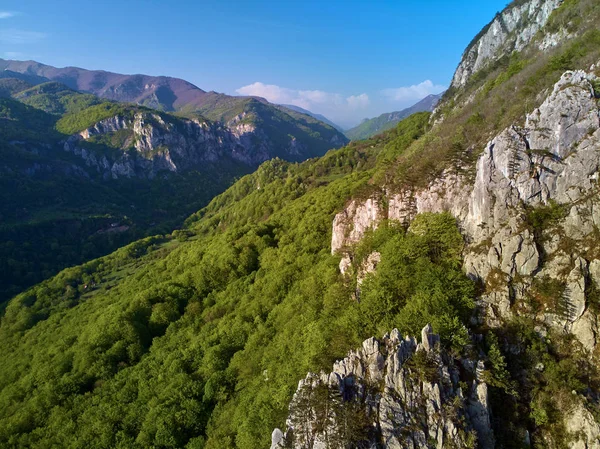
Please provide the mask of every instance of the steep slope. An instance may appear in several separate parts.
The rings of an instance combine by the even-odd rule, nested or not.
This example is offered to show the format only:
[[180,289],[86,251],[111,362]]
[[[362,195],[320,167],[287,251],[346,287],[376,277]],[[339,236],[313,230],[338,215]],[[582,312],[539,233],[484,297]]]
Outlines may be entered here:
[[[467,47],[463,54],[462,59],[453,77],[451,87],[458,87],[466,85],[470,77],[490,63],[498,60],[503,56],[509,55],[514,51],[519,52],[523,50],[536,35],[539,30],[543,28],[554,10],[561,4],[563,0],[525,0],[512,2],[485,27],[480,32]],[[565,29],[557,33],[549,33],[540,44],[541,50],[558,45],[561,39],[566,36]]]
[[4,270],[0,282],[0,302],[65,267],[97,257],[148,233],[169,232],[191,213],[203,206],[216,194],[224,190],[235,177],[250,172],[263,161],[275,157],[296,161],[321,155],[330,148],[344,142],[335,130],[307,116],[270,107],[248,98],[226,125],[211,122],[195,113],[192,120],[141,107],[108,102],[90,94],[79,93],[58,82],[48,82],[32,87],[17,79],[5,78],[6,94],[13,98],[0,102],[0,143],[4,157],[1,164],[3,193],[0,256]]
[[308,115],[315,118],[320,121],[327,124],[341,132],[343,132],[342,128],[331,121],[321,114],[317,114],[297,106],[294,105],[284,104],[281,105],[282,106],[293,111]]
[[429,95],[414,105],[401,111],[382,114],[375,118],[365,120],[359,125],[344,132],[345,135],[351,140],[360,140],[369,138],[377,134],[395,127],[398,122],[412,114],[419,112],[432,112],[443,94],[439,95]]
[[[269,160],[187,220],[186,227],[169,237],[139,241],[105,258],[65,271],[11,300],[0,325],[0,349],[7,359],[0,367],[0,443],[6,447],[57,446],[250,448],[269,447],[273,428],[283,428],[287,417],[302,432],[296,448],[322,441],[341,429],[349,447],[451,447],[451,442],[474,448],[495,441],[496,447],[598,448],[598,376],[596,212],[600,141],[597,65],[600,61],[599,4],[591,0],[566,2],[552,14],[545,29],[520,53],[494,62],[445,97],[432,120],[429,113],[414,114],[390,131],[298,165]],[[534,45],[559,26],[569,30],[570,36],[549,51]],[[411,335],[416,335],[429,323],[439,338],[439,350],[429,351],[434,340],[428,328],[418,351]],[[306,372],[331,372],[334,376],[306,376]],[[398,329],[378,342],[370,338]],[[435,413],[420,415],[423,404]],[[276,446],[284,435],[274,432]]]
[[[289,109],[283,110],[261,98],[249,97],[234,97],[214,92],[206,92],[190,83],[180,79],[162,76],[156,77],[144,75],[125,75],[103,71],[94,71],[73,67],[57,68],[32,61],[14,61],[0,59],[0,73],[4,72],[4,77],[18,77],[32,84],[39,84],[48,81],[56,81],[74,90],[93,94],[101,98],[119,102],[133,103],[162,111],[180,112],[187,115],[199,114],[212,120],[228,124],[241,114],[246,114],[243,119],[254,125],[273,140],[282,140],[276,135],[278,128],[282,125],[295,131],[293,135],[298,134],[298,126],[318,137],[318,132],[328,142],[333,141],[337,147],[347,143],[347,139],[336,129],[328,124],[324,126],[320,120],[307,120],[303,114],[292,114]],[[278,125],[263,130],[260,126],[274,122]],[[319,150],[315,150],[314,155],[320,155]]]

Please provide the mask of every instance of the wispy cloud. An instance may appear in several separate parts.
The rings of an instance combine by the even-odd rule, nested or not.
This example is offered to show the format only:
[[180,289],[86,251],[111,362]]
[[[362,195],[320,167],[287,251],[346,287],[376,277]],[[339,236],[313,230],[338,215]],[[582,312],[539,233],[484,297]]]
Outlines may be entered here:
[[283,87],[275,85],[257,82],[237,89],[236,92],[241,95],[257,96],[262,97],[273,103],[280,104],[289,104],[301,107],[315,113],[320,113],[334,120],[346,121],[357,111],[365,108],[370,104],[369,96],[365,93],[346,97],[338,93],[334,93],[317,90],[301,90]]
[[419,100],[431,94],[437,94],[445,90],[447,86],[438,85],[434,84],[431,80],[427,80],[415,85],[394,88],[382,89],[381,94],[389,100],[393,102],[404,103]]
[[17,15],[18,15],[18,13],[9,11],[0,11],[0,19],[6,19],[11,18]]
[[44,39],[47,37],[47,34],[41,32],[24,30],[13,28],[0,30],[0,42],[11,44],[25,44],[34,43]]
[[3,55],[5,58],[14,59],[23,57],[24,55],[23,53],[14,51],[7,51],[3,53]]

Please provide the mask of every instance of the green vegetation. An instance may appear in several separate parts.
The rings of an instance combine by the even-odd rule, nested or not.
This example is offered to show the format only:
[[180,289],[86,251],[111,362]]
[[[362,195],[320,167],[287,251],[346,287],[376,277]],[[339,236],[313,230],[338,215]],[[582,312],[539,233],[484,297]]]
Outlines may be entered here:
[[28,89],[19,91],[14,97],[23,103],[52,114],[60,115],[77,113],[89,107],[102,103],[102,100],[95,96],[90,94],[83,94],[72,90],[60,83],[56,82],[47,82]]
[[[352,302],[349,286],[337,270],[338,258],[329,254],[331,221],[346,199],[364,192],[377,167],[377,156],[387,144],[399,149],[417,137],[406,138],[400,127],[373,147],[356,144],[299,165],[275,160],[264,163],[255,174],[243,178],[187,222],[184,238],[135,243],[112,255],[66,271],[16,297],[7,308],[0,329],[0,347],[9,362],[0,367],[0,444],[9,447],[45,444],[78,447],[101,444],[112,447],[266,447],[273,424],[282,424],[296,383],[307,371],[330,367],[332,361],[384,326],[400,326],[406,333],[432,319],[436,331],[442,332],[444,344],[459,352],[466,334],[465,321],[473,305],[474,285],[460,272],[462,240],[453,219],[447,215],[425,215],[417,219],[410,233],[395,227],[382,228],[375,237],[382,253],[381,270],[364,284],[364,301]],[[387,299],[367,315],[367,305],[378,303],[378,294]],[[423,123],[423,116],[411,120],[405,129],[414,131],[415,123]],[[393,139],[406,141],[393,145]]]
[[[505,363],[500,363],[501,383],[492,387],[490,393],[492,408],[500,412],[495,415],[495,427],[503,432],[496,431],[497,444],[501,447],[519,447],[524,437],[523,427],[515,424],[520,423],[528,423],[527,427],[532,431],[532,447],[544,447],[551,439],[557,447],[569,447],[570,438],[563,425],[564,412],[583,398],[591,399],[585,403],[594,410],[599,411],[597,404],[590,396],[590,391],[598,391],[600,378],[597,367],[582,350],[574,338],[558,333],[551,333],[545,337],[540,335],[535,331],[536,325],[532,320],[523,317],[515,319],[504,328],[498,338],[506,347],[511,345],[520,348],[521,352],[503,351]],[[488,354],[492,362],[492,349],[497,344],[494,337],[488,342],[492,345]],[[510,382],[506,380],[506,372],[510,373]],[[504,386],[509,383],[509,390]],[[512,392],[515,387],[516,395]]]
[[13,78],[0,78],[0,98],[10,98],[14,94],[22,91],[27,89],[31,87],[31,85],[25,81]]
[[131,116],[135,111],[137,107],[129,107],[122,104],[107,102],[100,104],[86,108],[86,109],[70,113],[60,118],[56,124],[56,129],[60,132],[67,135],[74,134],[87,128],[102,120],[116,116]]
[[53,128],[55,120],[50,116],[43,112],[14,100],[5,98],[0,98],[0,143],[15,141],[29,141],[35,144],[46,143],[57,137],[57,134]]
[[[355,284],[338,272],[339,256],[330,255],[331,222],[349,198],[361,198],[402,187],[424,186],[441,171],[453,168],[471,174],[475,158],[493,133],[521,120],[565,69],[583,67],[599,60],[600,37],[587,17],[577,25],[590,30],[544,55],[532,48],[503,58],[480,71],[463,91],[448,92],[437,123],[426,113],[412,115],[390,131],[302,163],[287,163],[275,158],[244,177],[185,221],[185,228],[169,235],[162,227],[170,214],[196,207],[229,179],[224,175],[212,184],[200,184],[197,178],[168,178],[156,183],[116,183],[103,192],[87,183],[61,184],[50,178],[46,184],[18,176],[8,177],[6,192],[22,191],[25,199],[40,196],[31,210],[19,211],[14,202],[1,213],[18,226],[29,220],[33,230],[5,229],[6,273],[39,272],[46,276],[62,264],[77,263],[126,240],[97,244],[89,232],[97,226],[104,228],[115,216],[135,233],[135,225],[162,216],[156,237],[147,237],[106,256],[66,270],[18,295],[6,306],[0,325],[0,447],[235,448],[268,447],[272,427],[283,425],[291,396],[306,372],[325,369],[364,339],[396,328],[414,334],[430,322],[445,348],[458,357],[476,351],[484,353],[498,447],[521,447],[526,428],[532,431],[533,445],[544,446],[543,436],[550,436],[558,448],[569,446],[559,411],[576,398],[593,400],[599,380],[596,367],[576,344],[562,335],[539,335],[535,322],[522,316],[494,331],[471,324],[477,289],[461,270],[463,241],[454,219],[449,214],[421,214],[407,229],[385,222],[355,247],[355,271],[374,250],[382,255],[377,270],[363,280],[359,299],[353,299]],[[264,126],[277,144],[288,143],[291,135],[317,154],[322,149],[311,140],[336,135],[308,120],[293,124],[289,112],[271,109],[257,99],[231,100],[215,95],[211,119],[224,122],[245,113],[240,122]],[[27,138],[39,144],[46,142],[58,117],[6,100],[0,100],[3,140],[0,149],[12,157],[10,169],[15,173],[41,156],[9,141],[25,129],[18,120],[35,120],[41,129]],[[101,103],[63,116],[55,126],[62,132],[77,132],[106,117],[134,112],[138,107]],[[565,212],[551,203],[526,214],[533,231],[547,228]],[[73,214],[73,222],[64,223],[75,241],[73,248],[52,233],[60,232],[48,224],[66,210]],[[567,1],[552,18],[559,23],[573,19],[572,8],[594,8],[592,0]],[[541,303],[556,298],[561,285],[542,282],[531,290]],[[432,379],[431,361],[419,354],[411,363],[421,379]],[[105,147],[125,145],[130,136],[123,132],[91,143]],[[58,193],[64,204],[52,209],[43,191]],[[48,255],[59,248],[66,259],[48,267]],[[96,205],[81,208],[91,198],[101,198],[106,208],[99,215]],[[35,250],[44,253],[24,267],[19,263]],[[26,276],[13,292],[40,279]],[[69,155],[61,155],[59,163],[69,165]],[[357,436],[364,430],[363,421],[357,421]],[[470,332],[486,335],[484,339],[471,338]]]
[[354,141],[368,139],[385,131],[395,128],[399,122],[416,113],[427,112],[433,108],[440,96],[436,96],[432,98],[429,97],[414,105],[401,111],[381,114],[380,116],[371,119],[365,120],[360,124],[353,128],[348,130],[344,133],[348,138]]
[[[13,98],[0,98],[0,152],[3,162],[0,168],[1,203],[0,248],[0,304],[20,291],[57,273],[60,269],[104,255],[131,241],[151,234],[168,233],[181,224],[185,218],[207,204],[209,200],[229,186],[235,178],[249,172],[252,167],[228,160],[205,164],[199,171],[180,173],[163,173],[154,179],[131,179],[107,180],[93,167],[87,166],[81,158],[64,150],[62,140],[110,117],[131,118],[134,113],[143,113],[146,126],[162,120],[175,131],[185,131],[185,123],[175,116],[140,106],[121,104],[102,100],[92,95],[76,92],[57,82],[49,82],[33,86],[13,78],[2,78],[0,82],[0,90]],[[342,134],[308,116],[267,105],[253,99],[233,99],[215,94],[225,109],[236,112],[233,101],[249,114],[247,122],[263,126],[262,136],[266,136],[278,148],[281,158],[290,159],[321,155],[332,145],[330,141],[337,136],[344,142]],[[151,153],[143,156],[131,150],[135,142],[131,129],[123,129],[92,136],[78,145],[100,161],[103,156],[115,161],[126,152],[131,159],[155,155]],[[207,121],[194,112],[194,118]],[[158,147],[153,151],[160,152],[167,147]],[[293,138],[298,148],[291,148]],[[215,103],[214,115],[220,111]]]
[[356,326],[367,330],[367,335],[381,335],[397,326],[405,333],[417,335],[427,323],[431,323],[445,344],[459,354],[470,339],[465,325],[474,308],[475,286],[461,271],[462,238],[456,226],[455,220],[450,214],[422,214],[415,219],[407,233],[394,226],[379,227],[374,236],[366,238],[363,244],[369,245],[369,251],[376,250],[381,253],[381,260],[374,275],[366,279],[361,287],[360,304],[359,308],[361,320]]
[[400,112],[393,113],[387,113],[371,119],[366,119],[354,128],[347,130],[344,134],[350,139],[355,141],[367,139],[379,133],[386,131],[395,127],[402,119],[406,118],[409,114],[405,115]]
[[[135,110],[148,111],[144,108],[105,103],[86,108],[87,104],[100,101],[95,97],[74,92],[57,83],[46,83],[17,94],[21,101],[7,98],[0,99],[0,215],[0,304],[26,288],[54,275],[62,269],[106,254],[136,239],[153,234],[168,233],[181,224],[185,218],[207,204],[213,196],[227,188],[235,177],[247,173],[250,168],[231,162],[222,162],[216,171],[214,165],[207,165],[203,170],[177,174],[167,173],[153,180],[135,179],[104,180],[93,168],[87,167],[80,157],[63,150],[61,141],[65,136],[54,128],[66,131],[80,130],[100,119],[115,113],[129,114]],[[124,130],[95,137],[80,145],[98,156],[105,155],[118,157],[131,142],[131,132]],[[25,100],[41,108],[42,100],[65,108],[67,115],[52,114],[20,102]],[[181,126],[178,118],[161,114],[175,126]]]

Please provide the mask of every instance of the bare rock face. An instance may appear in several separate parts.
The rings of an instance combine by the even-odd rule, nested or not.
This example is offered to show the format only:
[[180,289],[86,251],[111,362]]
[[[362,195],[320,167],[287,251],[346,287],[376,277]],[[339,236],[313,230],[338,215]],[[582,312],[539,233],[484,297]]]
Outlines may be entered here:
[[[96,169],[105,178],[137,177],[152,178],[162,171],[178,172],[190,169],[207,169],[222,161],[231,161],[254,167],[278,154],[275,146],[262,129],[246,120],[246,113],[240,114],[225,125],[216,124],[196,119],[190,120],[172,117],[151,112],[142,111],[136,113],[131,117],[118,115],[101,121],[66,140],[64,149],[81,157],[89,167]],[[297,159],[308,149],[292,136],[288,146],[282,149],[291,159]],[[115,141],[120,140],[114,152],[109,155],[94,150],[93,144],[104,138]]]
[[360,241],[367,230],[376,228],[380,220],[384,218],[377,198],[369,198],[362,202],[353,200],[344,211],[336,215],[333,224],[332,242],[331,247],[332,255],[345,247],[356,243]]
[[[271,448],[336,448],[359,447],[412,448],[445,448],[452,442],[457,447],[466,447],[468,441],[476,442],[485,449],[494,447],[494,436],[491,429],[486,384],[482,381],[479,370],[472,370],[478,363],[464,363],[461,370],[456,361],[440,350],[439,337],[431,333],[431,326],[423,328],[421,344],[411,337],[402,338],[396,329],[380,341],[373,338],[366,340],[360,349],[350,352],[346,358],[335,363],[332,373],[309,374],[300,383],[292,401],[285,434],[278,429],[273,432]],[[467,381],[468,391],[462,391],[458,381]]]
[[[512,127],[504,131],[491,141],[478,161],[476,179],[469,199],[469,212],[463,224],[467,237],[474,243],[465,255],[465,269],[470,276],[491,283],[490,276],[498,276],[498,271],[506,274],[504,286],[484,298],[488,306],[488,315],[495,318],[511,316],[510,305],[526,296],[533,279],[553,279],[564,284],[563,298],[567,309],[558,314],[556,310],[550,310],[543,317],[546,324],[573,332],[591,351],[595,326],[589,320],[589,316],[579,323],[586,309],[585,289],[588,284],[588,265],[593,254],[591,242],[597,230],[593,211],[599,206],[595,192],[600,165],[600,126],[599,113],[591,83],[596,78],[581,71],[565,73],[541,106],[529,115],[523,128]],[[527,208],[552,207],[552,203],[570,205],[569,214],[543,235],[536,236],[525,219]],[[518,275],[520,282],[517,286],[514,280]]]
[[[493,20],[472,43],[466,50],[452,80],[452,87],[464,86],[472,75],[485,66],[489,61],[498,59],[502,55],[509,54],[515,51],[521,51],[533,38],[536,34],[546,23],[552,12],[561,4],[563,0],[529,0],[507,8],[496,16]],[[552,45],[556,37],[543,42],[546,48]]]
[[[497,325],[514,314],[514,305],[531,297],[533,283],[548,280],[561,286],[559,302],[563,303],[562,311],[548,305],[538,318],[548,326],[573,333],[590,352],[595,348],[598,326],[594,314],[588,311],[587,291],[598,276],[597,261],[600,257],[597,242],[600,237],[600,199],[597,192],[600,175],[600,116],[593,85],[597,78],[582,71],[565,72],[541,106],[528,115],[524,127],[511,126],[500,133],[488,143],[477,162],[474,182],[470,183],[461,175],[448,171],[430,183],[428,188],[418,191],[384,192],[387,202],[368,200],[364,202],[353,201],[334,219],[332,251],[343,253],[342,265],[347,268],[352,258],[352,246],[361,239],[366,229],[376,228],[382,217],[398,221],[408,226],[417,213],[448,211],[455,216],[468,244],[464,257],[464,269],[471,278],[481,280],[487,287],[479,301],[488,325]],[[539,236],[526,216],[538,207],[567,208],[568,214]]]
[[572,435],[578,436],[570,447],[573,449],[600,449],[600,426],[596,421],[591,413],[587,410],[583,404],[579,403],[565,415],[565,426],[567,431]]

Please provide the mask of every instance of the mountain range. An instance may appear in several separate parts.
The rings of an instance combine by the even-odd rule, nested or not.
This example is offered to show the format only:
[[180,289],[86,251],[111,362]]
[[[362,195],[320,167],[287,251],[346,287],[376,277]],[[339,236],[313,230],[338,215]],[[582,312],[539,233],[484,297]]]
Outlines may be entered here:
[[367,139],[377,134],[395,127],[401,120],[417,112],[433,111],[443,94],[438,95],[429,95],[412,106],[403,110],[394,112],[381,114],[380,116],[370,119],[366,119],[356,126],[343,132],[349,140],[360,140]]
[[0,303],[13,294],[63,268],[102,255],[149,233],[170,232],[187,216],[204,205],[237,177],[250,172],[267,159],[278,157],[292,162],[322,155],[328,150],[345,144],[347,140],[340,132],[312,117],[254,97],[235,97],[204,91],[182,80],[164,77],[132,76],[73,68],[59,69],[37,63],[2,60],[0,76],[0,150],[3,154],[0,169],[2,186],[0,264],[3,269],[0,278]]
[[294,111],[309,115],[333,127],[342,133],[343,131],[342,127],[334,123],[321,114],[314,113],[298,106],[286,104],[281,105],[288,109],[294,110]]
[[[112,207],[124,214],[97,229],[95,237],[115,236],[146,208],[129,202],[142,195],[181,212],[174,204],[226,188],[201,170],[222,172],[224,160],[243,171],[233,183],[230,169],[222,182],[230,186],[188,216],[175,231],[152,232],[104,256],[55,272],[49,268],[7,303],[0,321],[0,447],[253,449],[360,448],[411,449],[600,448],[600,214],[600,4],[595,0],[516,0],[496,15],[466,47],[451,85],[433,112],[416,112],[368,140],[354,142],[303,161],[272,158],[259,163],[263,146],[246,146],[235,132],[260,124],[218,109],[219,122],[188,112],[178,115],[137,104],[112,102],[53,83],[22,90],[22,77],[0,84],[8,98],[0,99],[0,175],[3,215],[18,224],[12,245],[1,236],[3,269],[20,275],[25,254],[67,254],[71,246],[88,251],[89,242],[71,243],[84,226],[82,220],[49,230],[35,226],[53,212],[45,207],[59,199],[81,215],[80,208]],[[272,139],[268,148],[295,156],[289,141]],[[276,129],[285,110],[267,104]],[[56,217],[65,217],[66,207],[57,207]],[[43,211],[37,222],[25,216]]]

